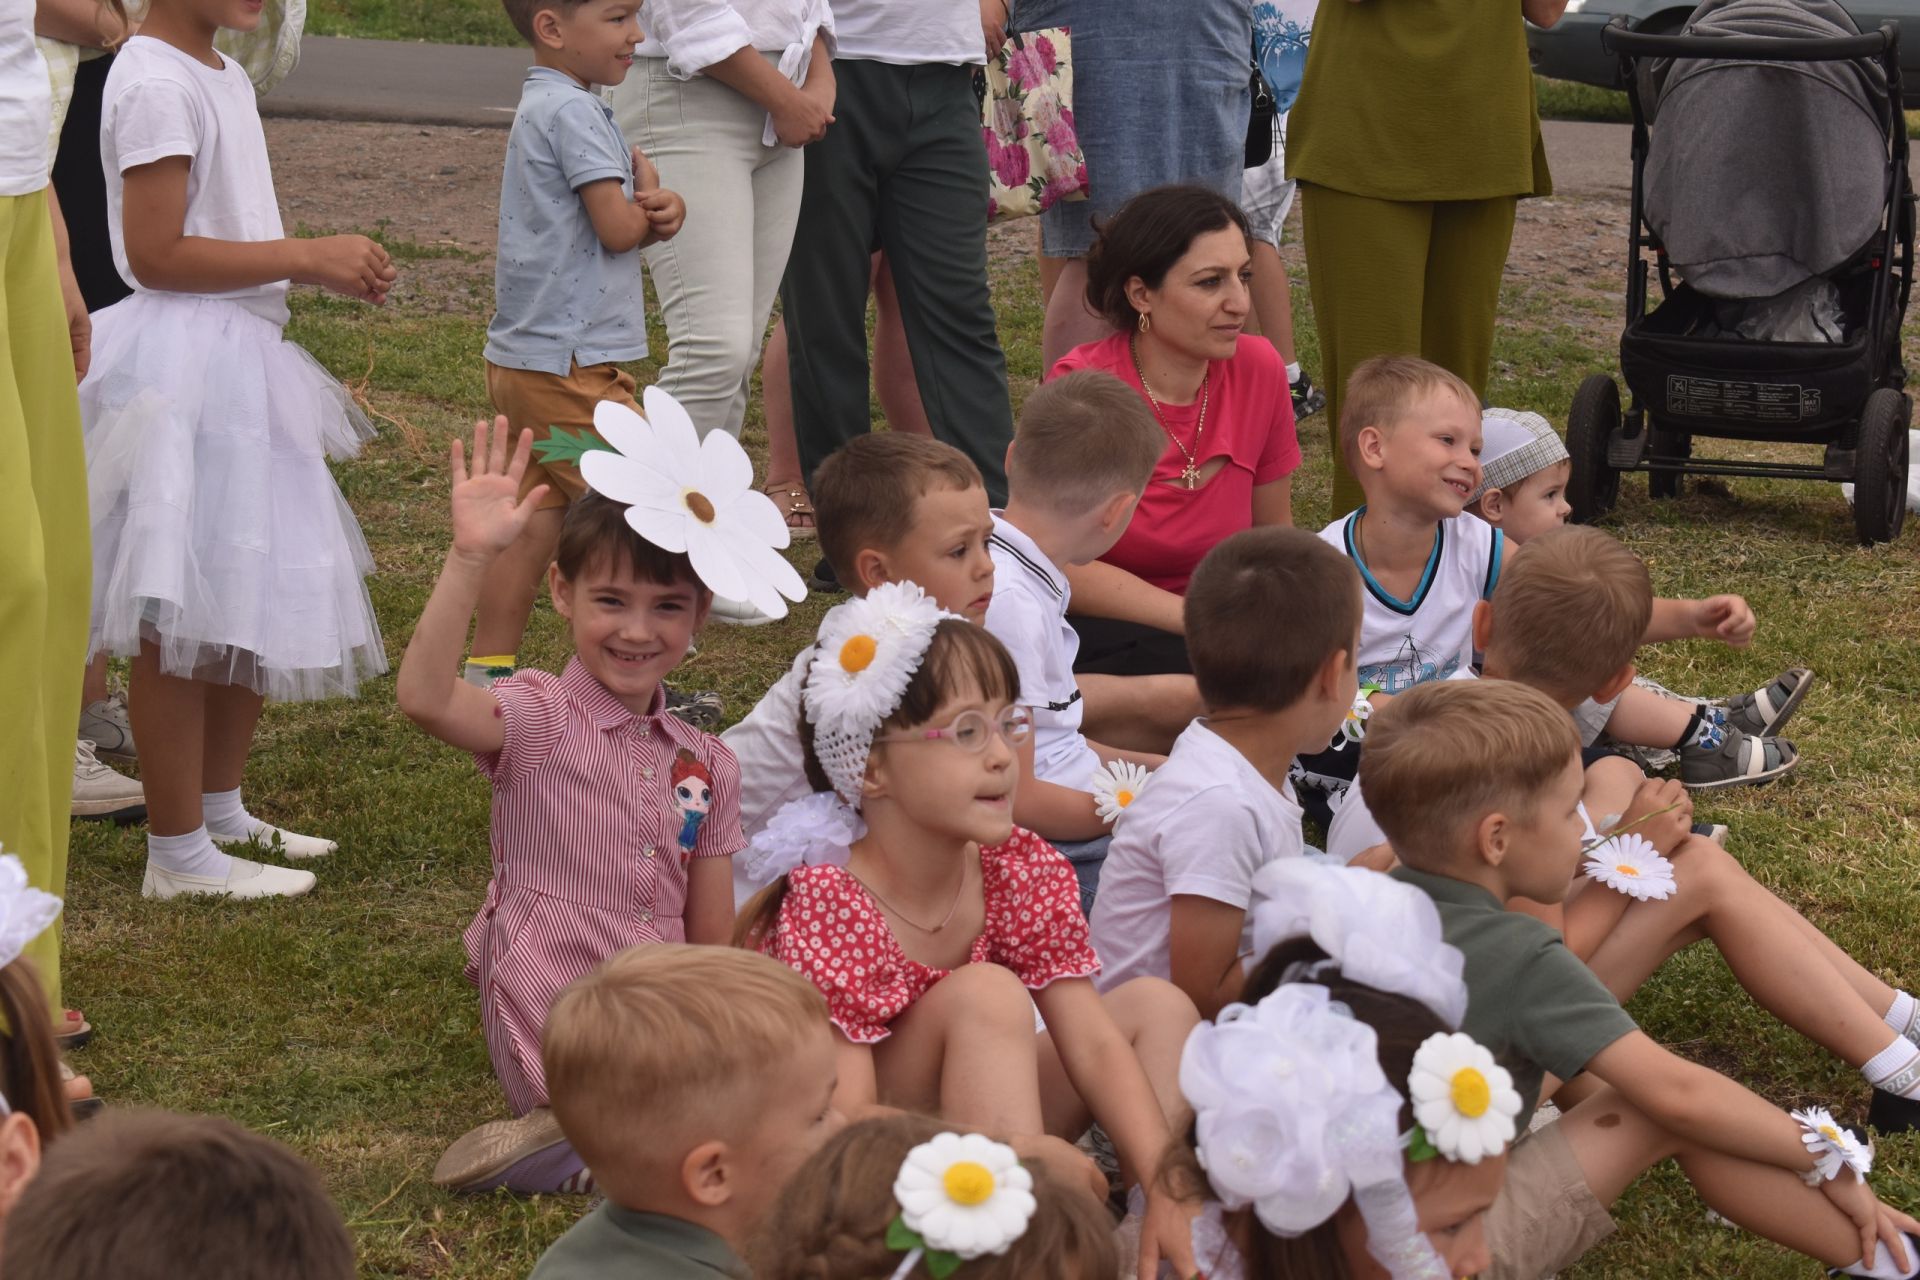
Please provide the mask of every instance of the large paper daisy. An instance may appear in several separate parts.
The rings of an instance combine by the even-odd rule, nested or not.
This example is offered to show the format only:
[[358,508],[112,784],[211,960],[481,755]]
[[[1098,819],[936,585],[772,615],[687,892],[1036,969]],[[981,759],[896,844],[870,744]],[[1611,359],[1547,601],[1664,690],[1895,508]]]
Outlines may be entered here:
[[1416,1120],[1434,1148],[1449,1160],[1470,1164],[1500,1153],[1515,1136],[1516,1118],[1523,1105],[1508,1071],[1496,1064],[1491,1053],[1466,1034],[1436,1032],[1423,1043],[1414,1056],[1408,1082]]
[[1143,766],[1126,760],[1114,760],[1098,770],[1091,780],[1090,789],[1095,799],[1096,814],[1105,823],[1113,825],[1140,796],[1151,781],[1151,772]]
[[1614,890],[1639,900],[1666,899],[1677,890],[1672,863],[1658,852],[1648,840],[1638,834],[1626,833],[1609,838],[1593,848],[1583,870],[1586,875]]
[[1852,1169],[1860,1179],[1865,1179],[1872,1169],[1873,1148],[1861,1144],[1849,1130],[1839,1124],[1826,1108],[1813,1107],[1805,1110],[1791,1112],[1792,1118],[1803,1126],[1802,1142],[1816,1161],[1815,1171],[1824,1181],[1835,1178],[1843,1167]]
[[807,719],[814,728],[816,754],[831,783],[847,803],[857,803],[873,737],[882,721],[897,709],[908,684],[925,657],[937,626],[946,614],[915,583],[883,583],[864,596],[836,606],[822,620],[815,653],[809,665],[803,696]]
[[600,494],[626,505],[626,521],[642,538],[664,550],[688,555],[697,576],[717,597],[746,601],[773,619],[787,614],[786,600],[802,601],[808,593],[798,574],[778,551],[790,543],[788,527],[773,500],[753,486],[752,464],[739,442],[725,431],[713,430],[702,440],[682,406],[656,386],[644,392],[645,419],[617,402],[603,401],[595,408],[594,428],[611,448],[584,452],[579,463],[585,482]]
[[1030,1173],[1022,1166],[1012,1148],[977,1134],[943,1133],[911,1150],[899,1171],[892,1190],[901,1210],[900,1220],[928,1253],[947,1253],[964,1260],[1002,1252],[1023,1235],[1037,1207]]

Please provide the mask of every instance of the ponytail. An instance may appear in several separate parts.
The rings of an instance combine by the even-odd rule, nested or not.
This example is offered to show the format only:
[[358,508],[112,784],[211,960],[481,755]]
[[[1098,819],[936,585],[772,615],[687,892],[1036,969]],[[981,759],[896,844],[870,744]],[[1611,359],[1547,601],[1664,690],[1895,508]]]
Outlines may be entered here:
[[29,960],[18,959],[0,968],[0,1019],[4,1019],[4,1033],[0,1035],[0,1089],[12,1111],[32,1119],[44,1146],[74,1125],[61,1074],[59,1050],[53,1036],[51,1019],[37,972]]

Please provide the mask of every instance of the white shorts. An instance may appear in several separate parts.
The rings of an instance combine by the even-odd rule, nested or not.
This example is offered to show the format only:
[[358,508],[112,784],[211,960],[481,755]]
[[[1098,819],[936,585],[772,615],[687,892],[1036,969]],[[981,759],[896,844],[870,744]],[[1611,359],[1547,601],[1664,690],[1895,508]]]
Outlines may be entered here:
[[1265,164],[1245,170],[1243,176],[1243,208],[1248,218],[1252,234],[1256,240],[1272,245],[1277,250],[1281,244],[1283,227],[1294,200],[1296,183],[1284,177],[1284,146],[1285,116],[1279,120],[1274,152]]

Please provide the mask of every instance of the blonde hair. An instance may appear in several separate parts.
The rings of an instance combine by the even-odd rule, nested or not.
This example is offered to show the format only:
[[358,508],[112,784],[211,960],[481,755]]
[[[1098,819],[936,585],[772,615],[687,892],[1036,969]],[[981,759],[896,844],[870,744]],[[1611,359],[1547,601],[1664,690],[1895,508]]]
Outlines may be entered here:
[[544,1033],[542,1057],[551,1104],[561,1128],[587,1166],[602,1176],[635,1165],[645,1151],[673,1159],[692,1143],[727,1130],[751,1130],[776,1085],[773,1078],[797,1042],[829,1024],[824,998],[809,981],[784,964],[754,953],[723,947],[657,943],[629,947],[565,988],[553,1002]]
[[1020,415],[1008,467],[1010,491],[1023,501],[1070,516],[1083,516],[1118,493],[1142,493],[1169,442],[1142,397],[1111,373],[1090,369],[1071,372],[1045,383],[1028,397]]
[[1588,698],[1630,663],[1643,641],[1652,615],[1653,593],[1645,563],[1613,538],[1591,527],[1564,526],[1529,540],[1514,556],[1497,585],[1491,601],[1492,627],[1487,647],[1502,678],[1524,682],[1567,706]]
[[[892,1185],[910,1150],[953,1126],[926,1116],[895,1115],[870,1119],[851,1126],[828,1141],[795,1175],[769,1213],[747,1254],[754,1280],[887,1280],[903,1260],[903,1253],[887,1248],[888,1224],[900,1213]],[[1025,1280],[1038,1276],[1076,1280],[1105,1280],[1119,1271],[1111,1217],[1088,1192],[1055,1181],[1045,1167],[1030,1165],[1038,1208],[1023,1234],[1003,1254],[983,1256],[962,1264],[953,1280]],[[923,1262],[910,1274],[916,1280],[929,1274]]]
[[1428,681],[1392,698],[1369,719],[1357,771],[1369,810],[1402,862],[1417,869],[1440,870],[1450,861],[1463,832],[1496,810],[1521,818],[1531,814],[1540,794],[1578,755],[1581,745],[1571,715],[1538,690],[1506,680]]
[[1364,428],[1373,427],[1390,432],[1422,396],[1437,391],[1453,392],[1478,415],[1480,411],[1480,398],[1462,378],[1436,364],[1415,356],[1376,356],[1361,362],[1350,375],[1340,407],[1339,445],[1348,469],[1357,476],[1360,472],[1357,456],[1358,436]]

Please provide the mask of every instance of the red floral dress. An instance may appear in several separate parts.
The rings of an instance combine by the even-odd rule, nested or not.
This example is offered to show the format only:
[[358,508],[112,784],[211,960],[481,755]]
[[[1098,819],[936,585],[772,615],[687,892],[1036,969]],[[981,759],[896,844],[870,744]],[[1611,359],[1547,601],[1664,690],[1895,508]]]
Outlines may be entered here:
[[[951,971],[917,963],[905,954],[875,900],[845,867],[813,866],[792,871],[776,924],[762,948],[811,980],[825,996],[833,1023],[854,1043],[875,1044],[890,1035],[890,1024]],[[1029,990],[1040,990],[1059,978],[1093,977],[1100,969],[1081,907],[1078,881],[1068,860],[1043,839],[1017,826],[1007,843],[980,851],[985,910],[982,931],[970,947],[969,962],[1000,964],[1014,973]]]

